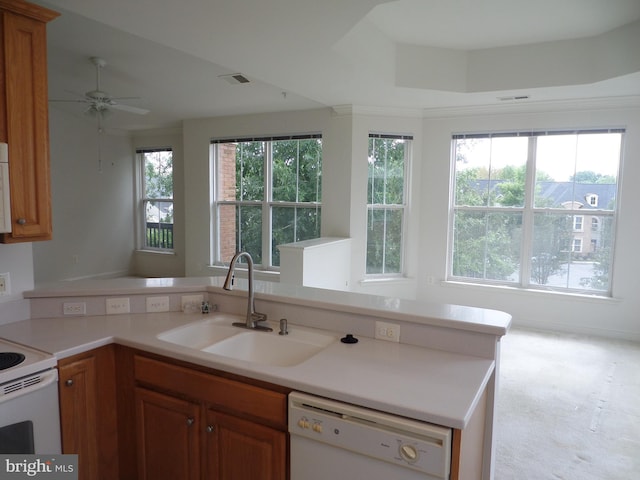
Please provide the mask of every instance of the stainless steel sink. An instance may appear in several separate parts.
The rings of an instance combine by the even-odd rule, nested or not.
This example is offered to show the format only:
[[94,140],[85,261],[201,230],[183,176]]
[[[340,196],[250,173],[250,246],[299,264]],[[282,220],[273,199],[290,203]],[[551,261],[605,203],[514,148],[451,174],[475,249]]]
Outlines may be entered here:
[[339,335],[304,327],[289,325],[289,335],[279,335],[277,327],[271,332],[248,331],[231,325],[235,322],[242,321],[240,316],[217,313],[204,320],[201,320],[163,332],[157,335],[158,339],[182,346],[213,354],[244,361],[277,366],[291,366],[299,364],[318,353],[338,339]]

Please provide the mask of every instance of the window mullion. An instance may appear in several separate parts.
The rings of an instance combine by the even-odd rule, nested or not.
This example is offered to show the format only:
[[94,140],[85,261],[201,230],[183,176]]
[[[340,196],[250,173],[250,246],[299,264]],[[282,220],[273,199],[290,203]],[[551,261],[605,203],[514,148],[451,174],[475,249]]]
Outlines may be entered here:
[[273,197],[272,189],[273,185],[273,170],[272,166],[273,162],[273,142],[266,140],[264,151],[264,192],[262,204],[262,266],[265,268],[272,264],[272,253],[271,249],[272,229],[272,217],[271,204]]
[[533,253],[533,239],[534,233],[533,229],[534,221],[534,210],[536,182],[536,167],[535,163],[537,144],[537,136],[530,136],[528,142],[528,147],[526,167],[525,190],[524,206],[522,222],[522,231],[520,269],[520,282],[523,287],[529,287],[531,276],[531,260]]

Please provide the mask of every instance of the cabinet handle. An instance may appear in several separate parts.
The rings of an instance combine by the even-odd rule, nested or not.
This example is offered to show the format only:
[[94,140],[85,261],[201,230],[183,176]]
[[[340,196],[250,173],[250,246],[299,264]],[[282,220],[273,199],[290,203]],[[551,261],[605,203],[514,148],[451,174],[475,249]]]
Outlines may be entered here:
[[65,386],[70,387],[74,385],[74,380],[72,379],[67,379],[65,382]]
[[193,425],[195,421],[194,418],[190,417],[188,417],[186,422],[187,426],[191,426]]
[[27,222],[25,218],[20,218],[18,219],[17,220],[17,224],[20,225],[25,225]]
[[213,433],[215,429],[214,426],[210,425],[209,424],[206,428],[206,432],[209,433]]

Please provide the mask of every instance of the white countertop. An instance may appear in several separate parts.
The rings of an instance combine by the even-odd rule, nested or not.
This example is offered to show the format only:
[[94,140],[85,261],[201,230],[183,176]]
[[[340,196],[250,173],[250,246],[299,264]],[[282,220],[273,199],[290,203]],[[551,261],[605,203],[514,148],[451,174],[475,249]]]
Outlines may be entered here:
[[[171,312],[121,315],[69,317],[25,320],[0,326],[0,337],[41,349],[62,358],[114,342],[169,357],[288,387],[297,390],[454,428],[465,428],[494,370],[494,360],[372,339],[364,337],[357,344],[349,345],[336,341],[318,354],[295,366],[279,367],[246,362],[195,350],[159,340],[155,336],[160,332],[202,319],[202,315]],[[187,282],[178,282],[177,288],[187,288]],[[126,292],[132,293],[130,283]],[[67,289],[62,297],[71,292]],[[205,283],[201,278],[198,285]]]

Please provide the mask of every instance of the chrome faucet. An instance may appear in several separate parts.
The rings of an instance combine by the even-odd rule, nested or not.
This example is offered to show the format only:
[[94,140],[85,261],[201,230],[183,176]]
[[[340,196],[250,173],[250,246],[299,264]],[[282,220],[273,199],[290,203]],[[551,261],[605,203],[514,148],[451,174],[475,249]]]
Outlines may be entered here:
[[222,288],[229,291],[232,290],[235,266],[239,258],[245,257],[248,268],[248,299],[246,319],[245,323],[235,322],[232,325],[244,328],[265,331],[272,331],[271,327],[259,325],[259,322],[267,321],[267,315],[255,311],[253,280],[253,261],[251,255],[247,252],[240,252],[235,254],[230,263],[228,272]]

